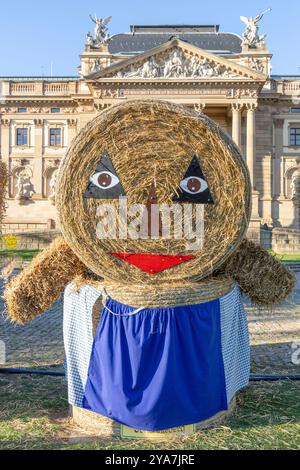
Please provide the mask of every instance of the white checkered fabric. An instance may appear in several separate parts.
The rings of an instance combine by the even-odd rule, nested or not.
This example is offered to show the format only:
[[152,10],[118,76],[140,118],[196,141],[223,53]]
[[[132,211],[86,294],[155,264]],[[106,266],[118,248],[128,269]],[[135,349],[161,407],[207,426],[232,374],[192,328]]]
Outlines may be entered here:
[[241,294],[237,284],[229,293],[220,299],[221,327],[221,336],[223,360],[224,365],[227,399],[229,403],[237,391],[248,385],[249,381],[250,367],[250,351],[247,319],[241,299]]
[[[92,320],[94,304],[101,294],[98,290],[90,286],[83,286],[78,292],[74,292],[74,287],[70,284],[65,288],[64,301],[64,340],[66,356],[66,372],[68,383],[69,404],[77,406],[81,406],[85,388],[93,342],[93,331]],[[227,401],[230,402],[236,392],[248,384],[250,366],[248,329],[246,315],[243,307],[239,287],[235,286],[229,293],[220,299],[221,331],[222,350],[225,374]]]
[[68,383],[68,390],[69,404],[77,406],[81,406],[86,383],[93,342],[93,326],[92,322],[93,308],[94,304],[101,294],[99,291],[90,286],[82,286],[78,292],[74,292],[74,286],[70,284],[65,288],[64,299],[64,310],[63,330],[66,361],[66,375]]

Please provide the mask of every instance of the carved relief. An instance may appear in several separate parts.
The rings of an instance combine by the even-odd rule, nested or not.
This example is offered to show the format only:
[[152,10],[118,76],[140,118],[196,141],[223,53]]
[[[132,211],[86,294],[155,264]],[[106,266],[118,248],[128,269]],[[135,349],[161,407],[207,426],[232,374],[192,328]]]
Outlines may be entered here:
[[1,108],[0,106],[0,113],[4,114],[5,113],[9,113],[11,112],[11,108],[6,106],[2,106]]
[[102,69],[102,67],[101,60],[98,58],[91,62],[89,68],[89,73],[93,73],[98,71]]
[[99,112],[100,112],[105,109],[109,107],[110,105],[111,104],[103,103],[95,103],[95,105],[94,106],[98,113]]
[[246,103],[246,109],[251,112],[253,112],[257,109],[258,105],[258,103],[253,103],[253,102],[251,103]]
[[119,91],[116,89],[111,89],[105,88],[107,89],[98,90],[95,94],[96,97],[100,99],[105,98],[117,98],[119,95]]
[[285,196],[294,202],[294,204],[300,204],[300,160],[296,158],[286,162],[286,167],[284,176],[285,184]]
[[58,170],[54,170],[51,177],[49,182],[49,186],[50,192],[49,199],[54,206],[55,204],[56,187],[56,183]]
[[136,77],[145,78],[165,78],[169,79],[176,78],[203,78],[207,79],[212,78],[234,78],[241,77],[224,66],[206,58],[201,58],[195,55],[191,57],[186,57],[180,49],[176,47],[166,55],[162,55],[156,59],[152,57],[139,66],[133,65],[129,70],[119,71],[116,75],[117,78],[132,78]]
[[231,107],[232,109],[232,111],[241,111],[243,107],[243,104],[241,103],[232,103]]
[[84,104],[80,105],[78,109],[79,113],[90,113],[94,112],[94,105],[82,105]]
[[232,97],[237,98],[256,98],[258,97],[258,93],[257,90],[249,88],[244,88],[246,89],[236,89],[232,90]]
[[[36,106],[31,106],[27,107],[27,114],[49,114],[51,113],[51,109],[50,107],[46,107],[40,106],[38,100]],[[5,106],[7,107],[2,107],[1,106],[0,111],[2,114],[6,113],[17,114],[18,112],[18,107],[11,107]],[[63,107],[65,108],[61,108],[61,113],[70,114],[76,113],[76,108],[74,107]]]
[[261,59],[255,58],[250,58],[249,61],[249,66],[251,69],[256,71],[260,73],[264,73],[265,69],[264,63]]
[[25,203],[30,200],[35,192],[31,179],[33,175],[30,167],[26,166],[22,166],[14,169],[13,174],[13,182],[15,198],[21,206]]
[[292,175],[291,184],[290,182],[291,194],[291,199],[295,202],[296,202],[300,203],[300,175],[299,171],[297,171]]
[[59,158],[54,160],[49,160],[46,162],[45,169],[43,176],[43,197],[48,198],[50,202],[54,205],[55,205],[56,182],[58,171],[58,169],[60,162]]
[[62,114],[75,114],[77,111],[75,107],[65,107],[67,108],[62,108],[61,111]]
[[4,127],[8,128],[10,125],[10,120],[8,119],[1,119],[0,122],[1,126]]
[[36,114],[40,112],[40,108],[38,107],[29,107],[28,110],[29,113],[32,114]]
[[170,95],[175,96],[189,96],[193,97],[206,96],[210,97],[211,96],[215,97],[217,96],[229,98],[258,98],[258,91],[254,88],[232,88],[232,84],[224,85],[222,88],[210,85],[198,87],[192,86],[182,86],[177,83],[176,86],[168,87],[170,86],[162,86],[161,82],[159,85],[153,83],[144,86],[134,87],[110,88],[99,89],[95,91],[94,95],[96,99],[133,97],[143,95],[162,96],[166,96]]
[[68,119],[67,122],[69,127],[71,127],[76,128],[78,123],[78,120],[76,119]]

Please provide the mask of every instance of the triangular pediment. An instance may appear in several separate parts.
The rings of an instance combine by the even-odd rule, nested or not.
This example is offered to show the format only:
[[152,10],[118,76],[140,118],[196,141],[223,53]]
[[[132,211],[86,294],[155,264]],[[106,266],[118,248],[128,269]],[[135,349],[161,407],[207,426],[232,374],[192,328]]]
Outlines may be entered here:
[[128,59],[123,60],[85,77],[88,80],[95,80],[103,78],[128,80],[155,79],[163,79],[167,80],[174,79],[221,80],[236,79],[265,81],[267,76],[247,68],[227,59],[218,56],[176,38],[175,37],[162,45]]

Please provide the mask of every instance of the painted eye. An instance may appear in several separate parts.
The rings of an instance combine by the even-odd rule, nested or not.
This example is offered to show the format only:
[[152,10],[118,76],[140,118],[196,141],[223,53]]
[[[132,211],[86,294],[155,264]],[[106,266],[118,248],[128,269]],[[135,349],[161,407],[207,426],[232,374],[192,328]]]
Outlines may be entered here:
[[199,194],[205,191],[208,187],[207,182],[201,178],[196,176],[192,176],[186,178],[180,182],[180,186],[182,190],[190,194]]
[[90,179],[91,182],[96,186],[101,189],[110,189],[114,187],[120,182],[118,177],[116,176],[112,173],[108,171],[101,171],[103,172],[98,172],[93,175]]

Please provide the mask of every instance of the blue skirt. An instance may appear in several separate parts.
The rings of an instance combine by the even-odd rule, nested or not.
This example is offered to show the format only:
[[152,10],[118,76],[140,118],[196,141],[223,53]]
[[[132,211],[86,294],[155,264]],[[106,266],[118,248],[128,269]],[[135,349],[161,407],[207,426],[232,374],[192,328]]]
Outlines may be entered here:
[[170,308],[148,308],[136,312],[134,308],[120,303],[108,298],[102,313],[92,348],[86,382],[81,406],[134,428],[152,431],[200,422],[228,408],[228,388],[226,394],[226,385],[222,346],[220,303],[219,299],[202,304]]

